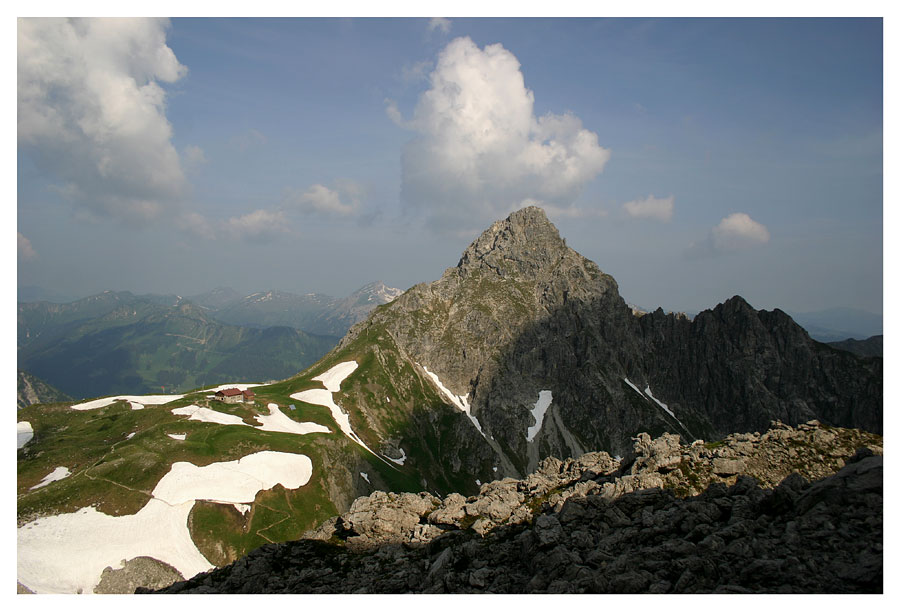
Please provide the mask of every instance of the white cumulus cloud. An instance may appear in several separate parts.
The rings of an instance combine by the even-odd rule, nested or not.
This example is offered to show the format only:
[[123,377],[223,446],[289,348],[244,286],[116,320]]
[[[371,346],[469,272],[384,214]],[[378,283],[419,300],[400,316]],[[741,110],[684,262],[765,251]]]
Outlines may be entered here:
[[666,222],[670,221],[672,217],[674,209],[674,196],[670,196],[666,198],[657,198],[651,194],[647,198],[626,202],[622,207],[629,216],[636,218],[640,218],[651,219]]
[[429,19],[428,27],[428,31],[430,32],[435,30],[439,30],[443,33],[448,33],[451,27],[452,23],[450,19],[442,17],[433,17]]
[[18,145],[32,155],[38,168],[56,183],[57,190],[86,210],[101,216],[143,221],[157,217],[175,206],[187,185],[177,152],[171,142],[172,128],[165,115],[167,94],[160,83],[174,83],[187,72],[166,43],[167,19],[27,19],[18,19],[17,59]]
[[17,232],[17,252],[20,260],[30,260],[36,258],[37,254],[32,245],[29,239],[19,232]]
[[402,160],[403,198],[408,205],[424,212],[432,227],[451,232],[474,219],[490,219],[516,208],[519,202],[528,199],[537,200],[561,209],[571,206],[586,183],[601,173],[611,153],[599,145],[597,135],[584,128],[580,119],[571,113],[534,116],[534,93],[526,88],[518,59],[498,43],[481,49],[468,37],[454,39],[443,49],[429,78],[430,88],[420,95],[411,119],[405,122],[396,106],[388,100],[386,112],[395,122],[417,135],[406,147]]
[[740,250],[764,244],[769,241],[770,235],[767,228],[744,213],[734,213],[724,218],[711,230],[711,237],[713,245],[718,251]]
[[756,221],[745,213],[739,212],[725,217],[715,226],[711,229],[705,240],[690,244],[685,253],[688,258],[703,257],[746,250],[761,246],[769,242],[770,234],[766,226]]
[[333,189],[320,184],[314,184],[305,191],[290,189],[285,190],[284,203],[285,207],[320,216],[333,217],[346,217],[359,212],[364,189],[358,184],[349,180],[337,181]]

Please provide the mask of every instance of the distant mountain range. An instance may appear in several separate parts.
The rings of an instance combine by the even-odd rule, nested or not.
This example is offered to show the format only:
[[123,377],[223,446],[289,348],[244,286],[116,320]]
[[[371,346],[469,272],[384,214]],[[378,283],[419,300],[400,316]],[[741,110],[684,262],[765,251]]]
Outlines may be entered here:
[[883,319],[881,315],[854,308],[831,308],[829,309],[803,313],[786,311],[796,322],[805,328],[812,338],[822,342],[834,342],[849,339],[863,340],[883,333]]
[[373,308],[395,297],[400,291],[375,282],[340,300],[322,295],[296,295],[271,291],[242,297],[230,289],[219,289],[187,299],[180,296],[108,291],[69,303],[35,302],[18,304],[18,368],[41,378],[72,397],[87,397],[120,392],[171,392],[182,391],[227,378],[262,381],[284,378],[310,365],[326,353],[352,324],[365,317]]
[[312,293],[301,295],[278,291],[257,292],[243,297],[231,288],[218,288],[206,293],[189,297],[191,301],[209,309],[210,316],[218,320],[231,324],[263,327],[280,325],[294,327],[310,333],[341,336],[354,324],[365,318],[371,310],[380,305],[390,302],[401,294],[401,290],[389,287],[382,282],[373,282],[343,298],[335,298],[324,294]]
[[314,335],[289,327],[252,328],[226,324],[211,318],[205,310],[185,300],[167,304],[160,296],[136,296],[127,292],[108,292],[68,304],[34,303],[18,305],[18,367],[46,381],[70,396],[80,398],[122,393],[177,392],[228,379],[238,379],[262,382],[285,377],[313,363],[334,345],[337,337]]

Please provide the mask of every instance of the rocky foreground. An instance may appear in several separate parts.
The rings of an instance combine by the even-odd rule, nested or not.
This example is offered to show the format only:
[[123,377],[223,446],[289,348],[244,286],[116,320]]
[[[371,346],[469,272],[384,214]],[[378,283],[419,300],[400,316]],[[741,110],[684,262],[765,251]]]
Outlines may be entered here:
[[676,435],[638,436],[629,455],[618,461],[602,451],[563,461],[549,457],[525,480],[504,479],[483,485],[478,496],[377,493],[355,500],[349,512],[330,520],[302,541],[263,546],[235,563],[158,591],[166,593],[500,593],[877,593],[883,591],[883,486],[882,437],[856,430],[825,427],[814,420],[795,429],[776,422],[766,433],[735,434],[720,442],[681,445]]

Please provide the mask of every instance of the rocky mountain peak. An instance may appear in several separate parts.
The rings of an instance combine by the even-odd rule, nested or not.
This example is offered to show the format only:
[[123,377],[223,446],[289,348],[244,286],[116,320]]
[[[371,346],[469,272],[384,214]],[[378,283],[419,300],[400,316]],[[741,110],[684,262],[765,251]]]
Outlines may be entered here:
[[506,219],[495,222],[464,250],[456,269],[463,275],[479,270],[492,272],[502,277],[517,275],[532,277],[542,270],[550,269],[563,257],[571,252],[555,226],[551,223],[542,209],[534,206],[530,206],[513,212]]

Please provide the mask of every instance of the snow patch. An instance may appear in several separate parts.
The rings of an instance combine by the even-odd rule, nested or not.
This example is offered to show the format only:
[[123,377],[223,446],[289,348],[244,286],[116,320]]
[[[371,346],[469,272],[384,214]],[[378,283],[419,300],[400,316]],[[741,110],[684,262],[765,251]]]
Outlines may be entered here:
[[649,384],[645,390],[645,391],[648,396],[655,402],[668,414],[686,431],[688,430],[684,425],[675,415],[668,407],[667,405],[659,400],[653,396],[649,386]]
[[360,471],[360,475],[366,482],[371,484],[371,483],[368,477],[367,473],[361,472]]
[[213,393],[230,388],[236,388],[242,391],[252,388],[262,386],[262,384],[252,383],[232,383],[230,384],[223,384],[214,388],[205,389],[201,392]]
[[145,408],[146,407],[142,404],[137,402],[129,402],[132,410],[141,410]]
[[130,439],[135,436],[135,432],[132,432],[126,436],[126,439]]
[[167,434],[167,436],[175,440],[184,441],[186,438],[186,434]]
[[108,566],[120,567],[121,559],[148,556],[172,565],[187,579],[213,568],[192,542],[187,526],[187,518],[196,501],[201,499],[224,503],[252,503],[258,491],[273,488],[277,483],[293,490],[306,484],[312,474],[312,463],[308,457],[298,454],[265,451],[246,456],[238,460],[197,467],[188,463],[175,463],[152,492],[153,497],[136,515],[108,516],[89,506],[73,513],[40,518],[17,529],[17,580],[36,593],[91,593],[98,583],[103,569]]
[[402,466],[404,464],[407,457],[403,448],[399,448],[400,451],[402,456],[398,459],[396,459],[388,457],[388,459],[397,464]]
[[235,503],[231,503],[241,514],[245,515],[252,509],[251,505],[247,504]]
[[20,449],[32,439],[34,434],[30,422],[26,421],[17,422],[16,430],[17,434],[17,449]]
[[624,380],[626,383],[628,385],[645,400],[647,400],[647,399],[641,391],[626,377]]
[[649,386],[649,384],[645,390],[647,396],[648,396],[664,410],[664,411],[677,420],[677,418],[674,413],[670,410],[666,404],[654,397]]
[[29,489],[34,490],[45,486],[55,481],[61,480],[67,477],[71,474],[67,467],[56,467],[51,473],[46,476],[37,484]]
[[475,480],[476,485],[481,486],[482,484],[480,480],[478,479]]
[[107,397],[93,400],[88,402],[81,403],[71,406],[71,409],[80,411],[97,409],[105,407],[112,404],[117,401],[126,401],[130,403],[138,403],[144,405],[158,405],[168,403],[182,398],[186,395],[146,395],[142,396],[126,395],[119,395],[117,396]]
[[462,396],[456,395],[443,385],[438,376],[434,373],[428,370],[428,368],[418,363],[415,364],[419,365],[432,380],[442,393],[459,409],[464,412],[481,434],[483,437],[487,438],[480,425],[476,417],[471,413],[471,409],[467,399],[468,393]]
[[339,391],[341,383],[358,367],[357,361],[348,361],[336,365],[327,371],[311,379],[323,383],[326,389],[310,389],[291,394],[290,398],[312,404],[327,407],[330,411],[333,418],[343,433],[374,455],[379,456],[367,446],[355,433],[352,429],[348,415],[334,402],[333,393]]
[[532,442],[541,428],[544,417],[552,402],[552,392],[549,390],[541,390],[537,401],[534,405],[534,408],[530,411],[536,422],[534,426],[529,426],[526,435],[526,441]]
[[255,415],[256,420],[262,425],[256,428],[260,430],[278,432],[282,432],[300,435],[312,433],[331,433],[330,429],[322,425],[311,422],[297,422],[281,412],[278,405],[270,402],[267,406],[270,412],[269,416]]
[[[328,428],[312,422],[298,422],[283,414],[276,403],[269,403],[268,407],[270,412],[268,416],[256,415],[256,420],[261,423],[259,427],[251,427],[259,430],[290,433],[300,435],[318,432],[331,432]],[[226,425],[250,426],[239,417],[196,405],[190,405],[172,409],[172,413],[176,415],[188,415],[190,420]]]
[[171,412],[176,415],[185,415],[189,416],[189,420],[193,420],[203,422],[207,422],[225,425],[237,425],[250,426],[239,417],[231,414],[222,413],[205,407],[196,406],[198,405],[190,405],[172,409]]

